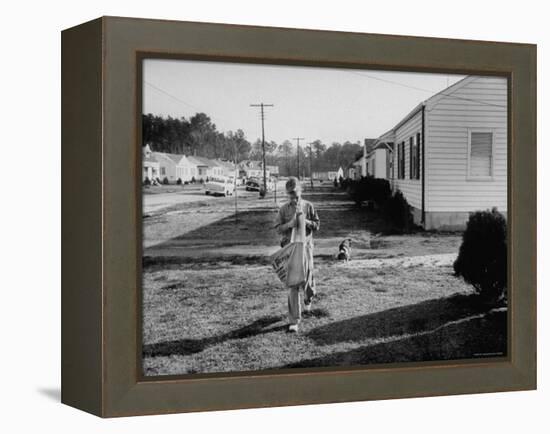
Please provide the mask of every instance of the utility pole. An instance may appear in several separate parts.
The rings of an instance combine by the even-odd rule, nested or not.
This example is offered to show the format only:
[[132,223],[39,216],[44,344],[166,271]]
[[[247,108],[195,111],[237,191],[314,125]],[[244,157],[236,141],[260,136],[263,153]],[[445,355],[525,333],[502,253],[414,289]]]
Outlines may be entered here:
[[235,224],[239,223],[238,222],[238,203],[237,194],[238,196],[237,189],[237,181],[239,170],[238,172],[237,153],[237,146],[235,142],[234,143],[234,194],[235,216]]
[[290,168],[289,151],[288,145],[285,149],[285,155],[287,170],[287,174],[289,177],[291,172]]
[[299,158],[300,152],[300,140],[304,140],[304,138],[302,137],[296,137],[292,139],[297,141],[297,177],[299,181],[300,179],[300,156]]
[[312,168],[313,170],[312,159],[312,144],[315,142],[310,142],[309,145],[309,164],[310,178],[310,182],[311,188],[313,191],[313,173]]
[[267,192],[266,171],[265,145],[265,141],[264,124],[265,115],[264,108],[267,107],[274,107],[274,104],[267,104],[261,103],[259,104],[250,104],[251,107],[260,107],[260,111],[262,131],[262,155],[263,177],[263,182],[264,192],[268,193]]

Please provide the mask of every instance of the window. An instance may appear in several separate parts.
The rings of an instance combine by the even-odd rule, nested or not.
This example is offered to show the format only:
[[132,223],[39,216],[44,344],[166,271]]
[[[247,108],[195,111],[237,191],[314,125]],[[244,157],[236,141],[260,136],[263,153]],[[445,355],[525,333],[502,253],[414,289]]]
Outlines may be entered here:
[[469,165],[468,170],[468,175],[470,178],[485,179],[493,177],[493,132],[489,131],[470,131],[469,137],[468,156],[468,161]]
[[405,177],[405,143],[404,141],[398,144],[397,160],[398,178],[399,179],[404,179]]
[[409,142],[409,166],[410,168],[409,173],[410,179],[414,179],[416,180],[420,179],[420,133],[417,133],[416,137],[410,137]]
[[160,170],[160,172],[161,176],[167,175],[166,174],[166,169],[165,167],[161,167]]

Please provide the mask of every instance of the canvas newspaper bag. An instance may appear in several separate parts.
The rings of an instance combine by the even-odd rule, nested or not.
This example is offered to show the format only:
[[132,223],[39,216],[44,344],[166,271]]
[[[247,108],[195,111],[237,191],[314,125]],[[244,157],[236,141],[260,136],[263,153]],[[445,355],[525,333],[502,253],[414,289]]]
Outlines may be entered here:
[[292,229],[291,242],[279,250],[271,256],[272,265],[282,283],[289,287],[298,286],[305,284],[307,279],[307,261],[305,247],[305,241],[306,239],[304,214],[302,213],[296,216],[297,222],[297,227]]

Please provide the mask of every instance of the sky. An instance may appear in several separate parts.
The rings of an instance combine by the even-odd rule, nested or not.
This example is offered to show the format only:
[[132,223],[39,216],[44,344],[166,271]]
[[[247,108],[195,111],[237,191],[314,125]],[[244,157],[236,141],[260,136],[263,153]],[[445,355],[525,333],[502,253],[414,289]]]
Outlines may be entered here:
[[361,141],[366,138],[376,138],[393,127],[419,103],[464,77],[459,75],[330,68],[243,64],[234,63],[156,59],[145,59],[143,65],[143,113],[151,113],[156,115],[189,118],[198,112],[207,113],[220,132],[242,129],[248,140],[252,142],[261,137],[261,123],[259,109],[249,105],[262,103],[275,105],[265,109],[265,140],[272,140],[278,143],[298,137],[305,138],[301,143],[308,143],[318,139],[329,146],[332,142]]

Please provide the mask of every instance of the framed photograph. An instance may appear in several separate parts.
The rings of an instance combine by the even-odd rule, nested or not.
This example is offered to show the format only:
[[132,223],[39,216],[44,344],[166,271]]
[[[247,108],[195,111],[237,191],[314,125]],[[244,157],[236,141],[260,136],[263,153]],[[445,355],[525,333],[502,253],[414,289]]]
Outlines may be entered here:
[[535,45],[104,17],[62,32],[62,402],[103,417],[535,389],[536,385],[536,49]]

